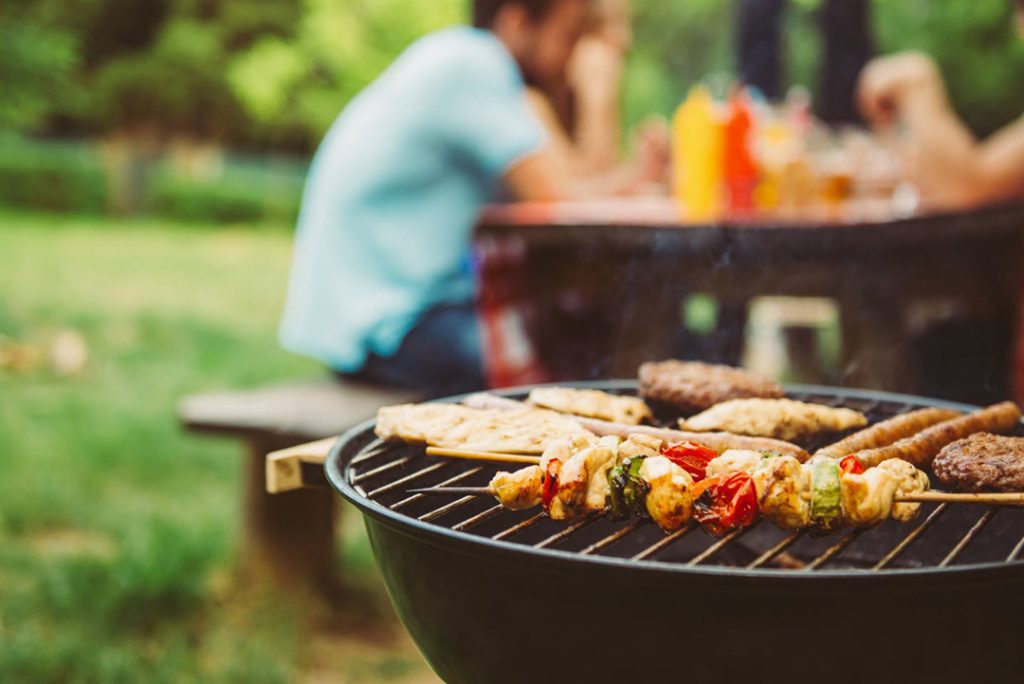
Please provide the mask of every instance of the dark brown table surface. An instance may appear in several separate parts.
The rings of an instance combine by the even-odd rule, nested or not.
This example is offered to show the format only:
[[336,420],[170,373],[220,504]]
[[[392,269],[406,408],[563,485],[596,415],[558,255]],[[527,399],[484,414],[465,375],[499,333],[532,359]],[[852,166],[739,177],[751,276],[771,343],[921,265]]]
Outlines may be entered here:
[[[586,342],[574,343],[573,330],[545,331],[544,321],[558,321],[558,317],[539,317],[541,324],[532,330],[542,348],[547,345],[556,376],[634,376],[637,363],[673,353],[681,299],[690,293],[705,293],[717,299],[721,311],[742,311],[751,297],[763,295],[815,296],[836,299],[841,314],[845,371],[842,384],[898,391],[921,391],[911,367],[910,310],[938,302],[949,302],[1015,337],[1020,315],[1024,256],[1024,203],[981,208],[968,211],[921,211],[912,216],[895,217],[888,202],[867,202],[805,210],[799,215],[729,217],[703,222],[689,221],[671,199],[646,199],[572,203],[494,205],[483,214],[478,233],[481,240],[513,240],[521,244],[526,298],[539,309],[561,306],[551,300],[573,289],[600,290],[609,337],[586,369],[579,366]],[[1007,395],[1014,348],[1006,341],[976,379],[995,395]],[[735,360],[736,349],[718,360]]]

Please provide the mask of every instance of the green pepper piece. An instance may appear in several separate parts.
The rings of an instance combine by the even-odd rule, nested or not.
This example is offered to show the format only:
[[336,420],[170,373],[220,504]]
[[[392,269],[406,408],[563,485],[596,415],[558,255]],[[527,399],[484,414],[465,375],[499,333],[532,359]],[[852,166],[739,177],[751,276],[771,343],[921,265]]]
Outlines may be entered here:
[[626,503],[624,496],[624,489],[627,483],[626,471],[622,465],[610,469],[607,474],[608,482],[610,487],[609,502],[609,516],[614,520],[621,520],[629,517],[629,508]]
[[830,460],[824,460],[815,464],[812,473],[811,523],[818,529],[825,532],[833,531],[841,525],[842,519],[840,479],[840,470],[837,464]]
[[622,466],[625,471],[626,483],[623,489],[623,498],[628,509],[632,514],[642,518],[649,517],[646,507],[646,496],[651,486],[640,476],[640,469],[646,456],[639,455],[624,461]]

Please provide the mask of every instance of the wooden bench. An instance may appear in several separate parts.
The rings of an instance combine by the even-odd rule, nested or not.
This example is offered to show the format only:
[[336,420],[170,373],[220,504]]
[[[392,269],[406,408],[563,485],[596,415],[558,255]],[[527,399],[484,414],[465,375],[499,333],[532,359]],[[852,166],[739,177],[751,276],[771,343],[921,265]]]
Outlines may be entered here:
[[[336,436],[360,422],[373,416],[380,406],[417,400],[412,393],[360,383],[324,379],[277,385],[250,390],[203,393],[184,398],[179,405],[178,414],[183,427],[191,431],[237,438],[245,444],[244,511],[241,551],[241,569],[247,579],[270,582],[281,587],[304,588],[311,586],[331,587],[335,580],[333,564],[335,521],[335,494],[325,487],[305,488],[304,484],[323,484],[322,465],[301,466],[302,460],[293,454],[267,461],[267,454],[320,439],[319,452],[325,451]],[[266,474],[270,463],[277,465],[271,488],[281,493],[269,494]]]

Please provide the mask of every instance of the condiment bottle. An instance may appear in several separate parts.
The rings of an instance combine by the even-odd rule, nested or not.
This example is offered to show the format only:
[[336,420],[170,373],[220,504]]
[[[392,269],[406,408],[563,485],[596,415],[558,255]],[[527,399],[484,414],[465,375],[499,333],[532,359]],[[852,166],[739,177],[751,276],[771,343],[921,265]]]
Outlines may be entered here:
[[693,220],[707,220],[716,216],[720,207],[722,172],[723,126],[713,98],[709,90],[702,86],[695,86],[677,110],[673,119],[673,132],[674,194],[683,204],[687,217]]

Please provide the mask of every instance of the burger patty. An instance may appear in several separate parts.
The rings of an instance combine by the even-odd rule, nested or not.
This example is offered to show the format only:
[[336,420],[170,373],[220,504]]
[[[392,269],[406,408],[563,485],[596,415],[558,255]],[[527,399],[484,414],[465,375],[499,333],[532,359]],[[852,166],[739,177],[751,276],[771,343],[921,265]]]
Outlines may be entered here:
[[695,413],[727,400],[746,398],[779,398],[783,396],[782,387],[773,380],[744,370],[721,365],[673,360],[643,363],[639,370],[639,393],[646,399],[671,406],[685,414]]
[[987,433],[978,433],[947,445],[939,452],[932,464],[935,475],[947,488],[967,492],[1002,491],[1013,492],[1024,491],[1024,438],[1000,436]]

